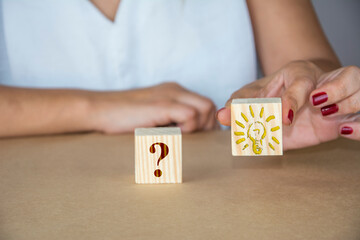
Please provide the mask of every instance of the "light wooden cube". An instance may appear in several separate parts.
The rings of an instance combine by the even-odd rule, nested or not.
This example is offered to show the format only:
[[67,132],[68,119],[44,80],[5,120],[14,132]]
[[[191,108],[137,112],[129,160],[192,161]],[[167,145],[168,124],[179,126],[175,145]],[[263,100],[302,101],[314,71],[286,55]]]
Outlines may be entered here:
[[139,184],[177,183],[182,183],[182,153],[181,132],[180,128],[174,127],[159,127],[157,128],[139,128],[135,129],[135,182]]
[[276,155],[283,155],[282,138],[282,113],[281,98],[247,98],[242,99],[233,99],[231,106],[231,124],[232,156],[253,156]]

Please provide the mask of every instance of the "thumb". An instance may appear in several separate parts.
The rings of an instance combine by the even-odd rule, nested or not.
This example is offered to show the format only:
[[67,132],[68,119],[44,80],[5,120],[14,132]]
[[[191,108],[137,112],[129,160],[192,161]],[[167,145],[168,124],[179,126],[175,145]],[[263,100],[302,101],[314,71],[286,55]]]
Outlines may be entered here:
[[231,122],[231,110],[230,106],[229,106],[222,108],[217,111],[216,116],[216,117],[220,124],[224,125],[225,126],[230,126]]

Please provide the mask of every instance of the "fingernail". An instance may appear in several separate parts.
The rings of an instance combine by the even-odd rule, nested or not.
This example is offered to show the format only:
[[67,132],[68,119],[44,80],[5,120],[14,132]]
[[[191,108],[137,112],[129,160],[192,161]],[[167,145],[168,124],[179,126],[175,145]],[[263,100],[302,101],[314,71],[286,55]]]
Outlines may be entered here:
[[338,112],[339,109],[337,105],[336,104],[332,104],[321,108],[321,112],[323,116],[325,116]]
[[289,119],[291,123],[293,122],[294,114],[293,110],[291,108],[288,113],[288,119]]
[[341,134],[348,135],[353,133],[353,129],[351,127],[345,126],[341,129]]
[[321,104],[327,101],[328,100],[328,96],[325,92],[321,92],[319,93],[318,93],[312,96],[313,101],[313,105],[316,106]]

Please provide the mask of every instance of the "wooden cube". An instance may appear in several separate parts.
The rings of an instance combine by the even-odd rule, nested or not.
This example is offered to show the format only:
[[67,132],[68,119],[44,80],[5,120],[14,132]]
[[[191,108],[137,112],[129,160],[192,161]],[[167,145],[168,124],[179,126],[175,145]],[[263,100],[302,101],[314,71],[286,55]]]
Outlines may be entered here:
[[182,183],[182,153],[181,132],[180,128],[174,127],[159,127],[157,128],[139,128],[135,129],[135,182],[139,184],[177,183]]
[[232,152],[232,156],[253,156],[276,155],[283,155],[282,138],[282,113],[281,98],[245,98],[243,99],[233,99],[231,106],[231,130]]

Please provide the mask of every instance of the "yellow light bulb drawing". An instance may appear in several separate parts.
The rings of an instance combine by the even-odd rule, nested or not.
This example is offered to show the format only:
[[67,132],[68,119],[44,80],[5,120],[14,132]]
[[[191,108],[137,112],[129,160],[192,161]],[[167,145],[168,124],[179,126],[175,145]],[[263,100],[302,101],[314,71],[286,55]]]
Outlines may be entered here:
[[[234,132],[234,136],[241,136],[237,141],[236,139],[236,144],[240,144],[245,142],[245,145],[241,148],[244,150],[249,147],[249,144],[252,144],[251,148],[253,153],[257,155],[262,154],[264,146],[263,140],[267,137],[267,134],[274,132],[281,128],[278,126],[270,127],[270,121],[276,118],[273,114],[265,118],[264,113],[264,107],[262,107],[258,116],[260,117],[255,117],[255,114],[250,104],[249,106],[249,110],[251,117],[249,117],[241,111],[242,121],[235,120],[236,125],[244,130]],[[275,146],[269,140],[267,144],[274,152],[275,150]],[[271,139],[274,143],[279,144],[279,140],[274,136],[271,136]],[[248,143],[245,141],[248,140]]]
[[254,153],[257,154],[261,154],[263,149],[262,146],[263,145],[262,140],[265,138],[266,134],[266,130],[264,124],[258,121],[255,122],[250,124],[248,128],[247,135],[247,136],[252,142],[252,148]]

